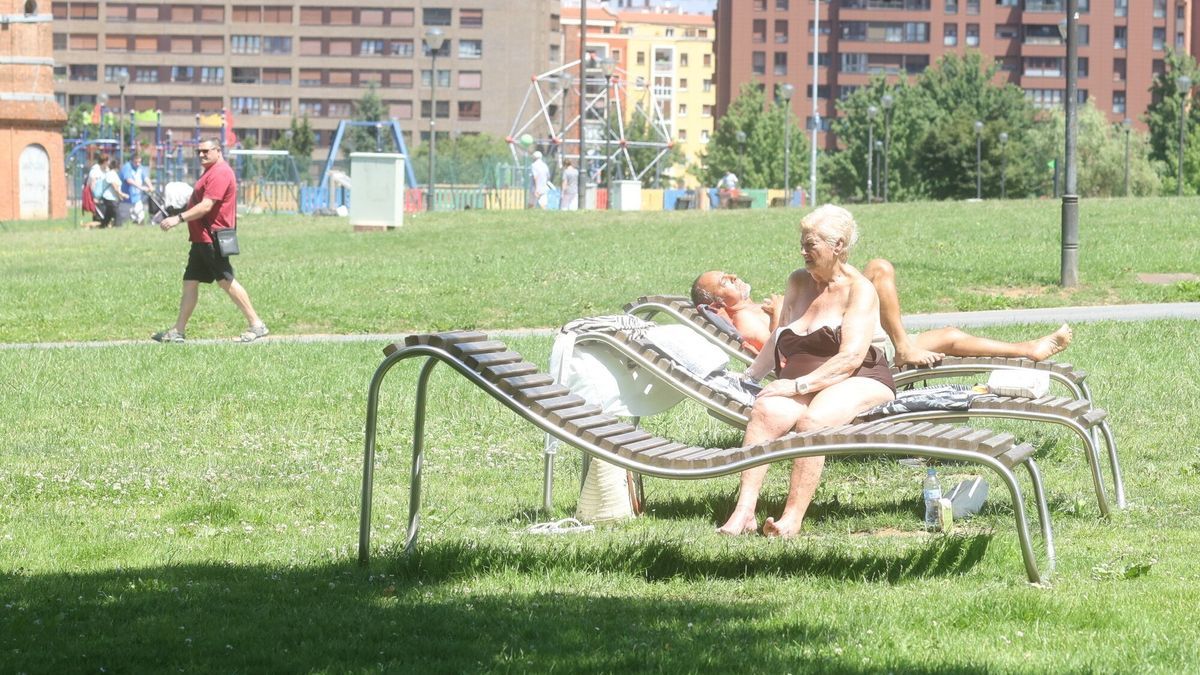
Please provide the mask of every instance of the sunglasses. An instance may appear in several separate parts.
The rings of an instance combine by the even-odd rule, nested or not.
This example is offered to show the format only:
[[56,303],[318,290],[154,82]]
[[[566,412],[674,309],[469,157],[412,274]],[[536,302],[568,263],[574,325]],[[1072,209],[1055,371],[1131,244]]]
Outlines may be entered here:
[[204,155],[217,150],[214,148],[212,149],[197,149],[196,153],[199,155]]

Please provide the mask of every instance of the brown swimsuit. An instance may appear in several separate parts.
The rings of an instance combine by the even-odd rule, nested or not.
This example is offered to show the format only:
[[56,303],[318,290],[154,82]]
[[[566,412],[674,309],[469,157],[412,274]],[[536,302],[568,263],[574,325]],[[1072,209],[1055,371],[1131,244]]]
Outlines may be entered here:
[[[805,335],[800,335],[787,327],[777,330],[775,348],[775,373],[778,378],[794,379],[809,374],[839,352],[841,343],[841,327],[833,328],[825,326]],[[872,346],[868,350],[862,364],[852,373],[851,377],[864,377],[878,381],[888,387],[894,393],[896,389],[885,354],[878,347]]]

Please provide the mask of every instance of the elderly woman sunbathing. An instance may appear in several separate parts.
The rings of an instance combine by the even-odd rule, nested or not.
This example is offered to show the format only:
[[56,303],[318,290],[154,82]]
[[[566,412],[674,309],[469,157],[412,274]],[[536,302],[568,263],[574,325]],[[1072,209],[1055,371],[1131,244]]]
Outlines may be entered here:
[[[857,238],[857,226],[848,210],[827,204],[807,215],[800,224],[801,248],[805,266],[789,275],[787,292],[779,305],[779,329],[768,339],[747,373],[759,379],[773,369],[777,378],[766,385],[754,403],[743,442],[747,446],[778,438],[790,432],[811,430],[848,423],[861,411],[894,398],[894,385],[884,353],[871,343],[879,322],[879,300],[872,282],[846,261]],[[767,518],[763,526],[764,535],[785,537],[797,534],[820,479],[824,457],[795,459],[787,499],[780,519]],[[758,527],[755,510],[768,465],[743,471],[735,510],[717,531],[733,535],[754,532]]]

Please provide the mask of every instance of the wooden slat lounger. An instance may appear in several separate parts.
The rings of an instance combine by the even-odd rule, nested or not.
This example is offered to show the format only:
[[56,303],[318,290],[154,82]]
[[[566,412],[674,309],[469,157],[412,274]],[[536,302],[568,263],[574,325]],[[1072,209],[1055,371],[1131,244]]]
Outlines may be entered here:
[[993,470],[1010,491],[1023,563],[1030,583],[1038,583],[1044,578],[1037,565],[1024,499],[1014,471],[1020,465],[1028,472],[1045,548],[1046,577],[1053,571],[1055,556],[1049,514],[1040,474],[1032,457],[1033,446],[1016,443],[1010,434],[925,422],[870,422],[799,434],[745,448],[702,448],[658,438],[601,411],[557,384],[514,351],[478,332],[455,332],[407,337],[403,346],[396,344],[384,349],[387,355],[370,382],[366,424],[359,545],[359,564],[369,563],[372,490],[380,386],[388,371],[401,360],[420,356],[426,359],[418,374],[412,444],[413,453],[406,551],[413,550],[419,530],[419,514],[427,388],[431,370],[442,361],[534,426],[574,446],[590,456],[645,475],[675,479],[701,479],[736,473],[754,466],[802,457],[883,454],[925,457],[978,464]]
[[[1047,372],[1052,380],[1060,384],[1076,399],[1086,401],[1090,407],[1094,407],[1094,400],[1086,381],[1087,373],[1067,363],[1048,360],[1037,362],[1022,358],[990,357],[946,357],[937,365],[927,368],[891,369],[897,387],[912,386],[932,380],[989,373],[997,370],[1032,369]],[[668,295],[642,296],[625,306],[624,312],[649,319],[660,313],[670,316],[679,323],[692,327],[735,359],[748,364],[755,356],[743,348],[741,342],[719,328],[698,311],[688,297]],[[1125,509],[1126,497],[1115,438],[1107,418],[1101,414],[1100,418],[1087,426],[1093,448],[1098,448],[1103,440],[1108,459],[1117,506]]]

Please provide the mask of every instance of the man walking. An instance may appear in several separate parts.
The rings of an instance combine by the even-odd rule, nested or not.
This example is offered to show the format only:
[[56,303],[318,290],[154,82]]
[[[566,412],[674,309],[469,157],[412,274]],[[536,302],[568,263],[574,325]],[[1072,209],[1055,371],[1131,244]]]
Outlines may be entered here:
[[536,150],[533,154],[533,161],[530,167],[532,183],[532,208],[545,209],[548,203],[549,180],[550,174],[549,168],[542,158],[542,153]]
[[178,318],[174,326],[151,336],[158,342],[184,342],[187,323],[198,301],[199,284],[216,282],[229,296],[248,321],[249,328],[238,337],[241,342],[251,342],[269,334],[268,329],[256,313],[245,290],[235,278],[228,256],[221,255],[214,245],[214,230],[236,228],[237,185],[233,170],[223,159],[221,148],[217,140],[207,139],[199,142],[197,150],[204,173],[196,183],[186,210],[178,215],[164,218],[159,225],[165,232],[183,222],[187,222],[191,246],[188,261],[183,277],[183,285]]

